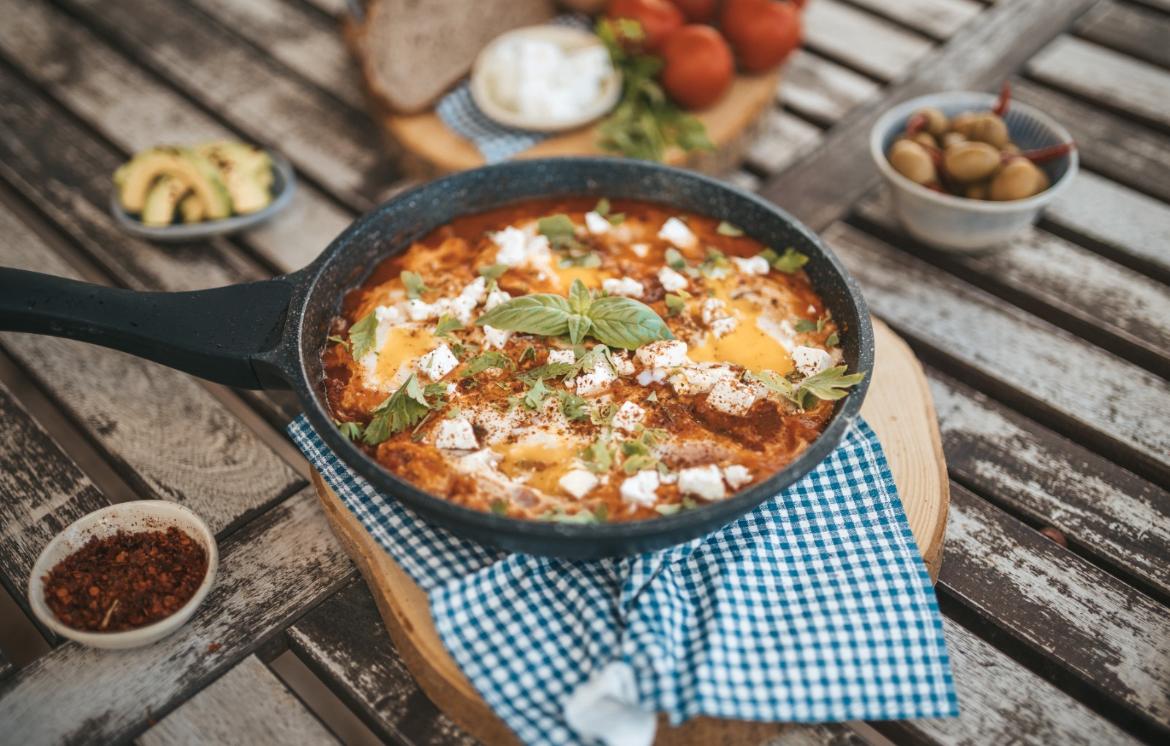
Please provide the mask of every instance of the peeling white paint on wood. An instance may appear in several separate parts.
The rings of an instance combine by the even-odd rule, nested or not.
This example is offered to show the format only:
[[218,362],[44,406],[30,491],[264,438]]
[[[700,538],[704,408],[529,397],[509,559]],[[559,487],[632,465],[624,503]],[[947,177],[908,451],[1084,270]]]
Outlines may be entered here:
[[929,40],[894,24],[877,18],[865,12],[832,0],[815,0],[806,7],[803,18],[806,44],[814,50],[824,52],[874,76],[888,81],[902,74],[916,61],[932,49],[933,43]]
[[909,27],[940,39],[947,39],[967,23],[984,10],[984,6],[972,0],[898,0],[891,2],[887,0],[853,0],[854,3],[879,15],[883,15]]
[[812,150],[821,139],[821,129],[785,111],[774,108],[769,110],[763,115],[759,134],[752,142],[746,154],[746,160],[751,166],[767,173],[778,172],[799,157]]
[[880,85],[866,77],[804,49],[799,49],[785,64],[778,92],[781,103],[811,118],[827,122],[835,122],[856,106],[876,96],[880,90]]

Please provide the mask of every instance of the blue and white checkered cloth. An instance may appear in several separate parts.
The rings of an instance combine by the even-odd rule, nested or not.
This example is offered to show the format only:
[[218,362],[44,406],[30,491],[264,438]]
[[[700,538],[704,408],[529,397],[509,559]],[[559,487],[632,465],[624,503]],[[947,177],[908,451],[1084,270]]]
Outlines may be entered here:
[[[471,95],[469,82],[466,78],[436,104],[436,112],[442,122],[459,135],[472,142],[488,164],[497,163],[530,148],[547,138],[548,134],[511,128],[498,124],[485,115],[476,105]],[[589,28],[590,21],[587,16],[576,14],[565,14],[552,19],[550,23],[585,29]]]
[[[634,557],[585,562],[502,553],[461,539],[424,522],[394,500],[378,493],[334,456],[302,416],[289,426],[290,434],[312,464],[378,542],[429,595],[434,622],[446,647],[489,705],[525,743],[573,744],[601,736],[606,742],[647,743],[654,731],[653,712],[665,712],[673,724],[698,715],[747,720],[802,722],[931,718],[957,716],[958,708],[936,598],[899,501],[883,452],[871,428],[858,419],[837,450],[803,480],[716,533],[670,549]],[[603,737],[626,727],[625,736]]]

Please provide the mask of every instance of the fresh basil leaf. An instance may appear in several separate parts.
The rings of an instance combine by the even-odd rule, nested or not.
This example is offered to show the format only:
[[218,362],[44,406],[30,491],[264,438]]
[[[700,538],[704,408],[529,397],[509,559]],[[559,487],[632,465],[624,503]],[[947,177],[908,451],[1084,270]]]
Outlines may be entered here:
[[846,396],[849,389],[862,381],[865,375],[861,373],[845,375],[846,366],[840,365],[823,371],[801,381],[797,390],[798,396],[809,395],[822,400],[838,400]]
[[370,313],[351,326],[348,333],[351,353],[355,360],[359,360],[375,347],[376,331],[378,323],[374,311]]
[[464,378],[476,375],[491,368],[510,369],[515,367],[513,361],[506,355],[497,351],[485,351],[470,360],[461,375]]
[[568,317],[567,323],[569,339],[572,344],[578,344],[582,342],[587,334],[591,332],[592,322],[588,317],[578,314],[573,314]]
[[463,324],[456,319],[444,313],[438,320],[434,335],[442,337],[448,336],[452,332],[463,328]]
[[673,335],[665,323],[649,306],[630,298],[619,296],[608,296],[594,300],[589,310],[589,318],[592,323],[591,335],[608,346],[629,349],[635,349],[644,344],[658,340],[673,339]]
[[665,252],[664,258],[667,265],[676,271],[685,269],[687,265],[685,259],[677,249],[672,248],[668,248]]
[[575,279],[572,284],[570,290],[568,300],[571,311],[576,314],[587,314],[592,301],[591,293],[580,279]]
[[351,441],[357,441],[361,439],[363,434],[363,427],[361,423],[357,422],[345,422],[333,420],[342,435]]
[[563,296],[549,294],[531,294],[508,300],[496,306],[476,320],[477,325],[490,325],[496,328],[546,336],[562,336],[568,333],[568,318],[571,314],[569,303]]
[[773,392],[778,394],[795,403],[794,393],[795,389],[792,383],[778,373],[768,370],[763,370],[758,373],[748,373],[746,378],[760,383]]
[[365,429],[362,440],[369,445],[376,445],[386,440],[392,435],[417,425],[429,414],[430,406],[415,374],[412,373],[403,385],[373,411],[373,417]]
[[426,285],[419,274],[409,271],[404,271],[399,275],[406,289],[409,298],[414,299],[420,298],[421,294],[430,290]]
[[720,235],[732,237],[744,236],[744,231],[738,227],[726,221],[721,221],[717,227],[716,232]]

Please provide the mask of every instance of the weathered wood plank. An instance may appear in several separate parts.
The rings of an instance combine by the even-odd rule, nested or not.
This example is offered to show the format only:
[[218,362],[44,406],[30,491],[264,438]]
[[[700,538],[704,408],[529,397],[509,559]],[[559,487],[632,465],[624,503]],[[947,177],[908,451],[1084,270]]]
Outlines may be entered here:
[[[1020,305],[1032,308],[1049,320],[1059,317],[1078,332],[1162,374],[1170,377],[1170,288],[1043,230],[1030,230],[1009,242],[1002,250],[970,255],[948,254],[925,249],[915,251],[920,256],[1012,299]],[[865,219],[900,236],[900,230],[892,210],[888,190],[883,189],[868,196],[858,208]],[[914,244],[910,238],[901,243]]]
[[817,0],[808,5],[804,13],[805,43],[816,52],[824,54],[880,79],[890,80],[900,75],[931,49],[932,43],[923,37],[867,13],[831,0]]
[[[184,503],[202,515],[216,531],[238,524],[249,515],[303,486],[304,480],[270,448],[227,411],[210,393],[185,374],[114,351],[69,340],[5,332],[0,338],[5,348],[57,401],[142,496],[165,498]],[[77,278],[77,273],[5,206],[0,205],[0,261],[6,266]]]
[[62,0],[89,23],[115,39],[136,57],[143,60],[255,141],[284,152],[305,172],[351,206],[363,210],[376,201],[381,190],[395,179],[396,173],[383,155],[381,140],[372,122],[312,88],[292,78],[259,51],[222,33],[205,17],[182,4],[156,0]]
[[269,55],[305,79],[352,107],[356,113],[365,110],[365,100],[356,66],[346,51],[336,25],[323,21],[318,14],[297,3],[280,0],[250,0],[246,4],[228,0],[195,0],[192,4],[256,45]]
[[873,310],[933,355],[944,356],[1006,397],[1059,420],[1075,436],[1166,480],[1170,474],[1170,421],[1134,415],[1170,409],[1170,385],[1163,379],[1100,350],[1051,325],[844,224],[835,224],[823,236],[857,277]]
[[1170,39],[1170,16],[1124,3],[1109,2],[1100,4],[1091,10],[1077,23],[1076,33],[1093,42],[1112,48],[1162,67],[1170,67],[1170,47],[1165,40]]
[[885,0],[852,0],[853,4],[863,7],[870,11],[937,39],[944,40],[950,37],[964,25],[984,10],[984,6],[972,0],[900,0],[896,2],[889,2]]
[[1138,743],[1133,738],[1017,663],[952,620],[944,618],[948,652],[951,659],[961,711],[960,718],[941,720],[919,720],[888,724],[885,730],[919,741],[957,746],[983,746],[987,744],[1047,743],[1092,746]]
[[[106,138],[128,154],[159,143],[188,143],[211,139],[236,138],[235,134],[114,50],[70,17],[46,5],[15,0],[1,0],[0,14],[9,20],[0,26],[0,50],[24,73],[98,130]],[[309,263],[350,221],[352,214],[338,207],[309,184],[302,184],[294,194],[293,203],[279,218],[243,235],[243,240],[272,265],[286,272]]]
[[[767,198],[777,202],[815,230],[822,230],[846,213],[856,201],[877,181],[876,167],[870,162],[868,134],[875,120],[891,106],[916,96],[945,89],[989,89],[996,86],[1050,37],[1062,29],[1095,0],[1070,0],[1059,3],[1012,2],[999,4],[981,14],[978,23],[967,24],[951,40],[921,60],[909,74],[885,90],[881,99],[859,107],[835,126],[819,147],[765,185],[760,192]],[[828,5],[820,0],[809,4],[809,15]]]
[[802,115],[823,124],[830,124],[840,119],[858,104],[877,95],[881,87],[870,79],[816,55],[805,48],[796,52],[786,64],[778,91],[780,102]]
[[989,623],[1041,654],[1047,663],[1055,665],[1150,724],[1170,733],[1170,617],[1163,607],[962,488],[953,488],[947,538],[948,552],[940,574],[939,586]]
[[1156,123],[1164,127],[1170,127],[1170,97],[1165,94],[1170,88],[1170,73],[1143,62],[1098,45],[1070,36],[1061,36],[1035,56],[1027,65],[1027,72],[1036,79]]
[[814,146],[821,136],[821,129],[789,113],[779,109],[771,109],[764,114],[760,132],[750,145],[747,152],[746,161],[750,166],[765,173],[776,173],[803,153]]
[[1083,167],[1170,202],[1170,139],[1148,128],[1045,87],[1022,80],[1013,80],[1013,91],[1016,98],[1045,112],[1067,127],[1077,143]]
[[0,577],[16,601],[24,607],[27,580],[38,555],[48,541],[71,522],[107,504],[106,498],[42,427],[22,407],[4,385],[0,383],[0,523]]
[[140,736],[136,742],[142,746],[166,746],[170,744],[220,743],[235,743],[259,746],[289,746],[337,743],[336,739],[269,669],[254,656],[249,656],[206,688],[184,703]]
[[129,287],[184,290],[231,284],[261,276],[260,269],[243,258],[239,251],[222,241],[169,246],[164,250],[129,236],[118,228],[108,210],[112,173],[124,160],[121,154],[94,139],[36,91],[6,69],[0,67],[0,175],[79,244],[105,269]]
[[390,741],[420,744],[470,744],[476,742],[433,705],[414,681],[387,633],[370,593],[361,579],[357,578],[292,626],[287,633],[290,648],[378,734]]
[[1072,441],[1025,418],[936,370],[928,371],[950,477],[1041,525],[1059,528],[1078,549],[1139,578],[1170,597],[1170,493],[1130,473]]
[[1090,172],[1081,172],[1062,195],[1049,206],[1044,214],[1044,224],[1064,234],[1086,239],[1098,246],[1106,248],[1110,254],[1121,261],[1136,264],[1146,271],[1156,274],[1164,281],[1170,278],[1170,253],[1165,250],[1170,244],[1170,206]]
[[5,723],[5,739],[21,744],[102,743],[131,738],[250,653],[307,608],[336,589],[352,573],[352,566],[331,534],[312,491],[307,489],[271,510],[221,543],[220,574],[204,605],[187,625],[159,644],[113,654],[69,643],[61,646],[10,677],[0,701],[0,722]]

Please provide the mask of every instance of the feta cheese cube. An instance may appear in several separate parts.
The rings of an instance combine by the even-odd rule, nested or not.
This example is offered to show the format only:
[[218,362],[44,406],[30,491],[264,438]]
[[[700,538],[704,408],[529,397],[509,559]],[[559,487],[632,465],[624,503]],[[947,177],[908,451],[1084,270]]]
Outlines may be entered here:
[[712,464],[707,466],[686,468],[679,471],[678,488],[683,495],[691,495],[709,501],[719,500],[726,497],[726,490],[724,485],[722,473],[718,466]]
[[647,243],[632,243],[630,246],[631,251],[639,258],[645,258],[648,254],[650,246]]
[[721,338],[734,331],[738,325],[738,319],[729,316],[715,320],[710,326],[711,331],[717,338]]
[[727,364],[705,362],[682,367],[669,377],[669,381],[675,392],[681,395],[701,394],[710,392],[719,381],[735,378],[737,374]]
[[644,367],[668,369],[681,366],[690,362],[687,353],[688,348],[686,342],[679,340],[663,340],[649,343],[637,349],[635,356]]
[[593,210],[585,214],[585,219],[586,227],[591,234],[596,235],[603,235],[610,231],[611,225],[608,219]]
[[643,369],[637,375],[635,379],[640,386],[648,386],[654,383],[659,383],[666,379],[669,370],[660,368]]
[[484,335],[484,345],[485,349],[503,349],[512,335],[512,331],[498,329],[486,324],[482,327]]
[[511,225],[502,230],[491,235],[491,240],[497,245],[498,249],[495,262],[509,266],[516,266],[523,262],[527,256],[528,235]]
[[659,485],[659,477],[656,470],[643,470],[625,479],[620,488],[620,494],[623,500],[628,503],[647,507],[652,506],[657,500],[656,491]]
[[796,332],[792,323],[787,319],[779,319],[769,314],[762,314],[755,319],[756,326],[775,340],[787,351],[791,352],[795,345]]
[[689,284],[686,277],[668,266],[664,266],[657,272],[657,277],[665,290],[672,293],[686,288]]
[[575,362],[575,355],[572,350],[562,349],[554,349],[549,351],[547,362],[551,364],[554,363],[571,363]]
[[492,290],[487,296],[484,308],[485,311],[490,311],[497,306],[511,299],[511,294],[498,288]]
[[478,445],[471,423],[463,417],[458,417],[451,419],[442,419],[436,427],[434,445],[439,448],[457,450],[475,450]]
[[644,292],[644,288],[641,282],[628,278],[608,278],[603,280],[602,287],[605,292],[611,295],[619,295],[634,298],[641,298]]
[[733,262],[741,273],[755,275],[767,275],[770,270],[770,266],[767,260],[763,257],[758,255],[749,258],[735,257],[731,257]]
[[697,237],[683,221],[675,217],[671,217],[663,224],[658,233],[658,238],[667,241],[679,249],[692,249],[699,243]]
[[558,486],[567,493],[575,498],[580,499],[595,488],[599,482],[599,478],[587,470],[579,469],[574,469],[563,475],[558,481]]
[[406,315],[413,321],[423,321],[439,317],[443,311],[443,304],[440,302],[433,304],[426,303],[420,299],[411,299],[406,302]]
[[812,376],[827,369],[832,366],[832,356],[826,351],[819,348],[804,346],[797,346],[791,352],[792,358],[797,371],[806,377]]
[[751,472],[744,466],[736,464],[728,466],[723,468],[723,478],[734,490],[751,482],[752,478]]
[[712,388],[707,398],[707,403],[717,410],[735,416],[744,416],[758,400],[766,396],[768,390],[759,383],[744,383],[734,379],[724,379],[717,382]]
[[418,369],[432,380],[437,381],[453,370],[459,365],[459,361],[446,344],[441,345],[418,359]]
[[397,325],[405,321],[406,315],[400,307],[396,306],[379,306],[375,308],[375,317],[379,324],[384,322],[393,325]]
[[622,376],[632,375],[635,370],[634,366],[628,355],[625,351],[612,353],[612,362],[617,373]]
[[726,309],[726,305],[723,300],[716,298],[706,298],[701,305],[701,316],[702,322],[709,327],[715,320],[726,317],[729,315]]
[[613,427],[630,433],[634,432],[645,416],[645,410],[638,405],[630,401],[625,401],[618,409],[615,414],[612,421]]

